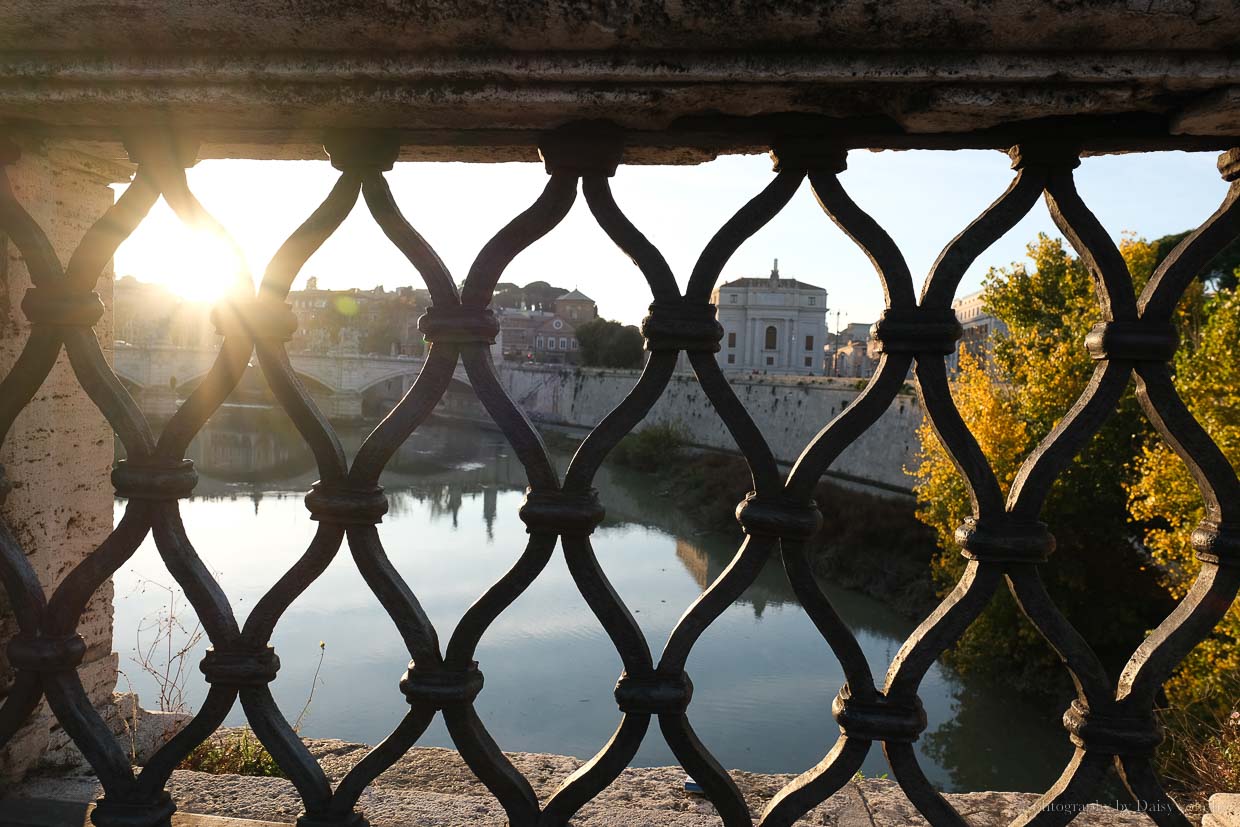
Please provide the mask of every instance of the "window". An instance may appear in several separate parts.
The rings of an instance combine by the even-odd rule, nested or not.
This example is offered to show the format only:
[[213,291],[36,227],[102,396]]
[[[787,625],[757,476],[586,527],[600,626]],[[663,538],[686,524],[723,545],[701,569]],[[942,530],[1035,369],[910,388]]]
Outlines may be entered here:
[[[767,350],[775,350],[777,347],[777,332],[776,327],[772,325],[767,327],[765,331],[765,341],[764,348]],[[767,364],[772,364],[769,360]]]
[[811,335],[805,337],[805,351],[813,351],[814,347],[814,337]]
[[738,301],[738,297],[737,294],[729,294],[729,302],[735,305]]
[[728,335],[727,346],[731,348],[736,346],[736,332],[729,332]]
[[540,350],[544,348],[544,337],[540,335],[536,340],[536,348]]
[[559,330],[563,327],[563,322],[559,319],[555,319],[553,322],[553,326],[555,330]]
[[727,354],[727,364],[735,364],[736,358],[735,354]]
[[770,356],[769,356],[767,357],[766,358],[766,365],[770,366],[774,364],[774,358]]
[[816,303],[816,297],[814,296],[809,296],[808,299],[808,305],[813,307]]
[[813,361],[812,357],[804,357],[804,363],[805,367],[813,367]]
[[570,347],[574,350],[578,349],[578,341],[573,337],[570,341]]
[[561,337],[559,340],[559,346],[561,350],[568,350],[568,345],[567,338]]

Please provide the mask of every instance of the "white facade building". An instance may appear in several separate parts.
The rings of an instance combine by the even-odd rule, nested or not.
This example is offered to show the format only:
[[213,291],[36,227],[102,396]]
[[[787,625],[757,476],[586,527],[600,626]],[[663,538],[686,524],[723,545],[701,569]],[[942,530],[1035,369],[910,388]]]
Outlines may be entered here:
[[984,291],[979,291],[957,298],[952,304],[952,308],[963,329],[963,336],[954,353],[948,357],[947,364],[949,371],[954,373],[958,370],[960,353],[966,351],[981,359],[986,359],[991,347],[993,336],[1007,332],[1007,325],[986,311],[984,305]]
[[717,307],[717,318],[725,331],[717,359],[724,369],[786,374],[820,374],[823,370],[823,346],[826,341],[827,292],[822,288],[792,279],[780,278],[777,259],[768,278],[741,278],[719,285],[712,294],[712,301]]

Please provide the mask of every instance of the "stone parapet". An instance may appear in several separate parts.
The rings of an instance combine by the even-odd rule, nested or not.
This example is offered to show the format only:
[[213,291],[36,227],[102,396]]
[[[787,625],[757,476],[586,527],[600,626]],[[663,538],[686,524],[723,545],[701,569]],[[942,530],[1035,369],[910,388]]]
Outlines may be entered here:
[[[374,783],[360,802],[370,825],[381,827],[416,824],[426,827],[503,827],[509,820],[500,805],[475,778],[455,750],[415,747]],[[720,816],[706,800],[685,790],[685,771],[679,767],[627,768],[617,780],[573,817],[573,824],[582,827],[630,827],[634,825],[665,825],[669,827],[719,827]],[[246,819],[245,827],[261,822],[291,822],[300,810],[300,800],[289,780],[176,771],[170,786],[183,818],[192,813]],[[844,827],[925,827],[926,823],[893,780],[857,778],[795,823],[797,827],[817,825]],[[1004,792],[949,794],[947,799],[966,813],[973,827],[1001,827],[1037,802],[1037,794]],[[544,800],[584,762],[570,756],[506,752],[513,765],[530,779],[535,793]],[[6,808],[19,809],[21,799],[38,798],[87,803],[99,794],[95,781],[80,777],[67,779],[35,779],[12,793],[19,801],[0,800],[0,820]],[[310,752],[322,762],[329,779],[337,782],[370,748],[335,740],[306,740]],[[732,772],[752,814],[760,814],[771,796],[793,776]],[[1094,827],[1149,827],[1147,814],[1092,804],[1085,807],[1076,822]]]
[[713,4],[668,2],[593,4],[572,0],[506,4],[501,12],[457,0],[417,3],[286,4],[269,0],[133,0],[124,4],[18,0],[7,4],[0,34],[0,120],[97,143],[95,151],[122,158],[121,132],[169,123],[192,130],[204,139],[202,157],[323,157],[323,129],[378,125],[402,132],[402,159],[535,160],[539,134],[570,121],[607,119],[627,128],[625,162],[695,163],[722,152],[765,151],[773,137],[795,133],[841,136],[855,146],[934,146],[936,141],[1006,149],[1018,136],[1077,133],[1098,149],[1133,149],[1135,144],[1224,149],[1240,132],[1240,67],[1233,50],[1240,37],[1240,15],[1230,0],[1055,2],[871,2]]
[[1202,820],[1202,827],[1240,827],[1240,793],[1221,793],[1213,796],[1209,799],[1209,811]]

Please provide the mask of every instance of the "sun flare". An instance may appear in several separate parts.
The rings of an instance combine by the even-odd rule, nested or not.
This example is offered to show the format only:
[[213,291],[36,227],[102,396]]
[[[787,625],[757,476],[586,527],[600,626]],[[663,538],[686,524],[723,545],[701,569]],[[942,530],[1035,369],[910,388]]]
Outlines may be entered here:
[[239,280],[249,281],[249,269],[243,254],[228,237],[210,227],[185,225],[161,200],[138,228],[117,251],[115,258],[115,271],[118,276],[137,275],[142,281],[158,283],[187,300],[212,304],[236,286]]

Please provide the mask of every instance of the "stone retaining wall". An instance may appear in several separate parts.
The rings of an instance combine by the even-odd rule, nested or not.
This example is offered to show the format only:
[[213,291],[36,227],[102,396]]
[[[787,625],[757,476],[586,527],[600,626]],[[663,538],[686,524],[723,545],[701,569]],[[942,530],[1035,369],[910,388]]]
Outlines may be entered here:
[[[859,395],[864,380],[817,377],[732,374],[728,377],[737,396],[763,431],[778,462],[793,463],[815,434]],[[587,427],[596,426],[629,392],[638,379],[638,371],[501,364],[497,372],[506,391],[531,418],[557,424]],[[869,431],[845,450],[830,469],[833,474],[904,492],[911,491],[912,479],[904,470],[916,466],[919,443],[915,432],[923,417],[918,398],[911,393],[901,394]],[[676,373],[643,424],[668,424],[683,428],[690,443],[716,449],[735,450],[735,444],[692,373]]]

